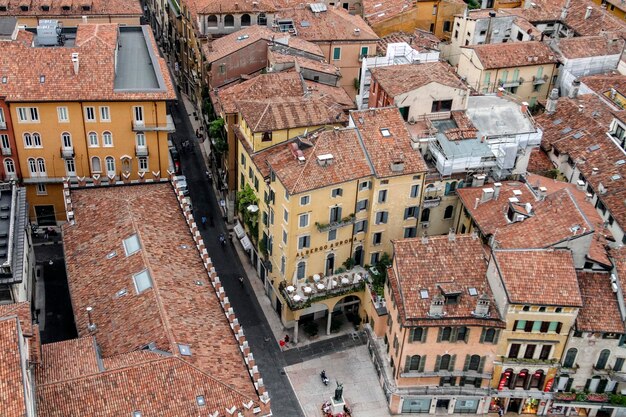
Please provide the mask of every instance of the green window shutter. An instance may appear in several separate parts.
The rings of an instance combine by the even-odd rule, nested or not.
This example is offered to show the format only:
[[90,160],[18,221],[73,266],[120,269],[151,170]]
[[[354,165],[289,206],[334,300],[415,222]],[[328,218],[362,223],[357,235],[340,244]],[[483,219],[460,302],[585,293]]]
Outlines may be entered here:
[[532,332],[539,332],[541,328],[542,322],[540,321],[534,321],[533,324],[532,328]]
[[441,355],[437,355],[436,360],[435,366],[434,368],[434,372],[438,372],[440,367],[441,359]]
[[498,342],[501,330],[499,329],[497,329],[495,333],[493,344],[497,344]]
[[467,354],[466,357],[464,365],[463,371],[468,371],[469,367],[469,366],[471,355]]
[[414,342],[414,339],[415,329],[413,328],[410,329],[409,337],[409,341],[410,343]]
[[478,369],[478,373],[483,373],[484,367],[487,357],[488,356],[482,356],[480,360]]
[[566,384],[565,389],[566,392],[570,392],[571,390],[572,385],[574,380],[573,378],[568,378],[568,380]]
[[457,334],[458,328],[454,327],[451,328],[450,342],[456,342],[457,340]]
[[467,327],[465,333],[464,342],[467,343],[468,343],[470,331],[470,329],[471,328]]
[[538,79],[542,77],[543,75],[543,67],[538,67],[537,74],[536,78]]
[[411,370],[410,369],[411,356],[407,355],[405,358],[404,372],[407,373]]
[[441,326],[438,331],[437,342],[441,342],[443,329]]
[[518,81],[519,77],[519,69],[515,69],[513,75],[513,82]]
[[484,343],[486,331],[486,328],[482,328],[481,334],[480,336],[479,343]]
[[453,371],[455,368],[455,363],[457,355],[455,353],[451,358],[448,370],[451,371]]
[[590,387],[591,379],[587,379],[584,389],[586,391],[588,391],[589,387]]
[[422,355],[420,361],[419,368],[418,372],[424,372],[425,365],[426,361],[426,355]]
[[428,329],[429,329],[428,327],[424,327],[423,329],[422,327],[422,336],[421,341],[422,343],[426,342],[427,338]]

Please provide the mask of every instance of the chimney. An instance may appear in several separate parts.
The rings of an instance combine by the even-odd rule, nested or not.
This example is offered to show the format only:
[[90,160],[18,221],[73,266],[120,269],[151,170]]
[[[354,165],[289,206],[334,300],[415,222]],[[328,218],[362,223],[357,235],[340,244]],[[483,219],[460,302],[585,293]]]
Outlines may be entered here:
[[489,312],[490,302],[489,297],[484,293],[478,297],[478,298],[476,307],[474,313],[473,311],[473,315],[480,317],[487,317],[489,316]]
[[497,200],[499,196],[502,183],[497,182],[493,184],[494,191],[493,198],[495,200]]
[[455,232],[454,228],[450,228],[449,230],[448,237],[448,241],[452,242],[456,240],[455,236]]
[[234,6],[235,10],[239,10],[239,6],[237,2],[234,4]]
[[484,203],[490,200],[491,200],[494,195],[494,189],[492,188],[483,188],[482,191],[481,199],[481,203]]
[[79,53],[75,52],[71,54],[71,59],[73,64],[74,74],[77,75],[78,75],[79,69]]
[[504,93],[504,91],[505,91],[503,87],[498,87],[497,96],[499,97],[503,97]]
[[82,22],[83,24],[87,24],[88,22],[88,17],[86,16],[82,16]]
[[88,317],[88,329],[90,332],[94,332],[96,329],[96,325],[93,323],[92,318],[92,314],[93,308],[90,306],[89,305],[86,309]]
[[578,106],[578,110],[580,114],[581,113],[584,111],[585,106],[581,104],[581,105]]
[[617,92],[615,88],[611,87],[610,90],[610,96],[611,100],[615,100],[615,99]]
[[591,16],[593,8],[591,7],[593,6],[587,6],[585,14],[584,19],[587,19]]
[[548,114],[552,114],[555,113],[557,105],[558,97],[558,90],[557,88],[553,88],[547,100],[546,105],[546,110]]
[[565,20],[568,14],[568,7],[566,6],[565,5],[562,9],[560,17],[561,20]]
[[480,198],[477,197],[475,200],[474,210],[475,209],[477,209],[480,203]]
[[444,310],[443,312],[445,299],[442,294],[437,294],[439,295],[434,296],[431,302],[428,316],[437,318],[442,317],[444,314]]
[[583,191],[585,190],[586,185],[585,181],[581,180],[579,180],[576,182],[577,188],[578,190]]
[[486,176],[481,174],[479,175],[474,175],[472,181],[472,187],[481,187],[484,185]]
[[422,236],[421,241],[422,244],[428,244],[428,237],[425,232]]
[[543,186],[539,187],[539,198],[540,200],[544,200],[547,194],[547,188]]
[[577,98],[579,91],[581,82],[577,79],[572,82],[572,86],[570,91],[568,95],[568,97],[573,99]]
[[525,114],[529,111],[528,110],[529,103],[525,101],[521,103],[521,109],[520,109],[523,114]]

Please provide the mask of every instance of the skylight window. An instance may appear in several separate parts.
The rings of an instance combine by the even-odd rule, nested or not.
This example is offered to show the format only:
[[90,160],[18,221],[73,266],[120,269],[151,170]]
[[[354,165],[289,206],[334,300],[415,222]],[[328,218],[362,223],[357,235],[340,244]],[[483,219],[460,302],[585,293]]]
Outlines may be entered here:
[[387,128],[381,128],[380,130],[383,137],[390,137],[391,135],[391,133],[389,129]]
[[187,356],[191,356],[191,352],[190,347],[189,345],[179,344],[178,345],[179,351],[181,355]]
[[135,411],[132,413],[132,417],[142,417],[142,415],[141,411]]
[[138,236],[134,234],[129,237],[123,240],[123,243],[126,254],[126,256],[129,256],[137,252],[141,249],[141,247]]
[[468,290],[470,296],[476,296],[478,293],[477,289],[473,287],[470,287]]
[[198,406],[202,406],[206,405],[206,402],[204,396],[197,396],[196,399]]
[[108,253],[106,256],[107,259],[111,259],[117,255],[117,252],[115,251],[111,251],[113,252]]
[[583,135],[583,133],[582,132],[578,132],[574,134],[573,137],[573,138],[578,139],[580,139]]
[[420,291],[420,297],[421,299],[425,299],[429,298],[429,295],[428,290],[424,289],[423,289],[421,290]]
[[592,152],[600,149],[600,146],[597,144],[595,144],[591,146],[586,149],[590,152]]
[[152,281],[149,272],[145,270],[133,275],[133,279],[135,284],[136,290],[138,294],[152,287]]

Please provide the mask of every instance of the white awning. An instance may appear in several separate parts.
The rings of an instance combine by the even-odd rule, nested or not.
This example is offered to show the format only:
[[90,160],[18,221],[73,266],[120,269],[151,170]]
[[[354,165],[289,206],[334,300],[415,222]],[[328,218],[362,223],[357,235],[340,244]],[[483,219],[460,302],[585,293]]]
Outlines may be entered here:
[[245,234],[244,228],[242,226],[239,222],[237,222],[234,227],[234,230],[236,234],[237,238],[241,239]]
[[244,249],[245,250],[247,251],[252,249],[252,245],[250,239],[249,240],[248,236],[244,236],[244,237],[240,239],[240,241]]

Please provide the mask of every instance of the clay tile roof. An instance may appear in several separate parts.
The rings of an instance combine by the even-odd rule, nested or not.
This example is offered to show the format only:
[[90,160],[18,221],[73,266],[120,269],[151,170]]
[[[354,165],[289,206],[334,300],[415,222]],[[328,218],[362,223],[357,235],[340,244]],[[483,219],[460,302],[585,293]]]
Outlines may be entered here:
[[566,250],[494,250],[492,254],[510,304],[528,304],[554,306],[561,306],[582,307],[582,300],[578,285],[576,273],[571,252]]
[[[356,111],[351,112],[351,118],[359,134],[359,138],[366,152],[376,176],[381,178],[429,171],[421,154],[412,148],[411,136],[397,107],[388,107]],[[402,164],[402,169],[397,171],[392,170],[392,164]]]
[[552,64],[557,62],[555,54],[546,44],[538,41],[528,41],[526,42],[515,42],[465,46],[463,48],[472,50],[482,65],[484,69],[490,69],[507,68],[548,64]]
[[31,336],[34,334],[32,321],[31,308],[30,302],[18,302],[20,303],[4,304],[0,304],[0,318],[7,317],[17,316],[20,322],[21,328],[24,335]]
[[[77,17],[84,16],[94,17],[101,16],[120,16],[138,19],[143,15],[142,7],[140,2],[133,0],[129,1],[121,0],[77,0],[74,8],[72,0],[3,0],[0,4],[5,5],[8,9],[0,12],[0,17],[5,16],[25,17],[30,16],[36,16],[42,19],[53,19],[62,16],[69,16],[73,15]],[[21,5],[29,6],[27,10],[22,10]],[[42,6],[48,6],[50,10],[42,10]],[[64,11],[63,6],[71,8]],[[89,9],[82,8],[89,5]]]
[[23,378],[22,367],[27,365],[22,364],[19,345],[19,322],[17,318],[0,318],[0,399],[2,403],[2,410],[3,416],[10,417],[24,417],[27,413],[24,393],[26,381]]
[[37,367],[35,372],[37,384],[52,383],[65,380],[77,378],[82,376],[96,374],[100,371],[98,365],[96,346],[94,337],[89,336],[74,339],[42,345],[42,352],[41,365]]
[[414,49],[420,52],[434,51],[438,50],[441,43],[441,40],[433,34],[427,31],[419,29],[415,29],[414,33],[410,34],[402,32],[395,32],[387,35],[380,39],[377,44],[377,54],[381,56],[385,55],[388,45],[392,43],[397,43],[404,42],[410,45]]
[[[343,88],[302,80],[297,72],[278,72],[280,73],[263,74],[242,83],[218,91],[218,106],[228,113],[239,111],[252,132],[263,132],[298,127],[306,127],[345,122],[347,118],[346,111],[354,108],[354,104]],[[303,88],[307,89],[306,95]]]
[[[212,400],[227,405],[233,396],[243,395],[257,403],[259,398],[246,367],[238,344],[213,287],[208,281],[206,272],[171,185],[166,183],[136,186],[72,190],[71,196],[76,220],[74,225],[65,224],[63,233],[68,281],[79,336],[89,336],[88,319],[85,310],[87,306],[93,306],[92,321],[97,327],[95,335],[102,357],[107,358],[141,349],[150,344],[183,360],[188,366],[168,364],[186,373],[192,367],[216,380],[222,388],[211,394]],[[166,384],[168,371],[163,369],[152,379],[146,378],[133,389],[146,391],[158,384]],[[105,392],[125,377],[117,375],[94,382],[84,381],[91,389]],[[143,271],[148,271],[152,286],[137,294],[133,276]],[[126,257],[123,240],[134,235],[139,238],[140,250]],[[70,389],[71,385],[59,390],[53,389],[42,393],[50,400]],[[57,413],[51,405],[47,415],[79,415],[78,412],[67,412],[64,405]],[[179,344],[189,345],[191,356],[181,355]],[[77,411],[88,405],[73,404]],[[137,368],[136,378],[142,374]],[[113,389],[110,395],[119,395]],[[112,412],[106,415],[123,415]]]
[[[309,6],[302,8],[298,7],[290,9],[286,9],[278,11],[274,20],[287,19],[292,19],[295,25],[297,32],[297,36],[309,41],[350,41],[359,43],[365,41],[375,41],[380,38],[361,17],[356,15],[352,15],[342,8],[330,8],[326,11],[315,14],[311,10]],[[302,22],[306,22],[304,26]]]
[[[303,163],[299,161],[293,153],[291,147],[297,142],[292,142],[279,145],[274,149],[268,150],[267,155],[254,156],[255,163],[261,165],[264,161],[276,174],[278,178],[291,195],[346,182],[365,177],[371,175],[371,171],[354,129],[334,129],[311,135],[309,141],[311,146],[299,146],[305,159]],[[317,159],[320,155],[332,155],[332,161],[323,167]],[[267,152],[262,150],[261,154]]]
[[391,19],[405,13],[413,13],[417,5],[412,0],[363,0],[363,14],[365,19],[371,26],[381,22]]
[[198,14],[216,14],[239,13],[265,13],[274,12],[276,9],[272,1],[264,0],[195,0],[194,4]]
[[[394,248],[394,264],[389,270],[389,282],[400,311],[402,324],[425,326],[460,325],[485,325],[503,327],[504,323],[500,320],[486,274],[487,270],[486,256],[480,239],[467,235],[456,235],[454,240],[450,241],[448,236],[429,237],[425,243],[419,238],[398,240],[393,242]],[[461,292],[457,305],[444,305],[445,317],[436,319],[428,316],[432,299],[446,291],[453,293]],[[484,293],[491,301],[490,314],[488,318],[475,317],[472,313],[476,309],[478,297]],[[428,298],[421,298],[420,290],[428,291]],[[478,295],[472,296],[469,292],[470,287],[476,289]]]
[[[145,416],[178,417],[196,417],[200,415],[210,415],[216,411],[222,414],[233,406],[242,411],[251,400],[248,396],[231,388],[179,358],[170,357],[98,374],[61,382],[39,385],[37,391],[37,401],[38,415],[44,417],[91,416],[115,417],[124,416],[131,416],[134,411],[139,411]],[[200,407],[197,402],[198,395],[204,397],[205,405]]]
[[339,77],[341,74],[339,68],[322,60],[315,60],[295,55],[281,53],[279,50],[274,51],[270,49],[268,52],[268,60],[270,64],[274,64],[278,63],[285,64],[292,64],[295,71],[295,64],[302,68]]
[[[156,53],[156,65],[145,65],[159,72],[163,80],[159,88],[139,90],[115,90],[116,72],[115,59],[118,42],[118,24],[87,24],[78,26],[75,45],[64,47],[34,47],[29,43],[18,41],[0,42],[0,74],[9,74],[8,82],[0,85],[0,95],[6,96],[6,101],[64,101],[151,100],[171,100],[176,98],[174,88],[164,59],[158,56],[158,50],[151,31],[147,31],[146,45]],[[73,53],[79,53],[79,72],[75,75],[71,58]],[[40,76],[45,76],[45,82],[40,82]],[[138,38],[124,38],[132,42]]]
[[566,38],[559,41],[556,45],[562,56],[569,59],[583,58],[596,56],[621,55],[624,48],[624,40],[619,38],[615,39],[607,38],[607,36],[584,36],[582,37]]
[[265,40],[269,44],[273,39],[284,44],[290,48],[306,52],[323,57],[324,55],[319,46],[298,37],[276,32],[266,27],[255,25],[217,39],[202,46],[205,52],[207,62],[211,63],[250,45],[261,40]]
[[467,87],[460,79],[449,64],[444,62],[431,62],[426,63],[399,65],[394,65],[385,67],[371,68],[371,76],[379,83],[381,87],[389,96],[393,97],[416,89],[431,83],[437,83],[455,88],[466,90]]
[[579,312],[576,321],[576,328],[581,331],[608,333],[625,333],[624,323],[621,319],[620,311],[616,294],[612,290],[611,285],[610,274],[602,273],[579,272],[578,273],[578,281],[583,303],[583,307]]

